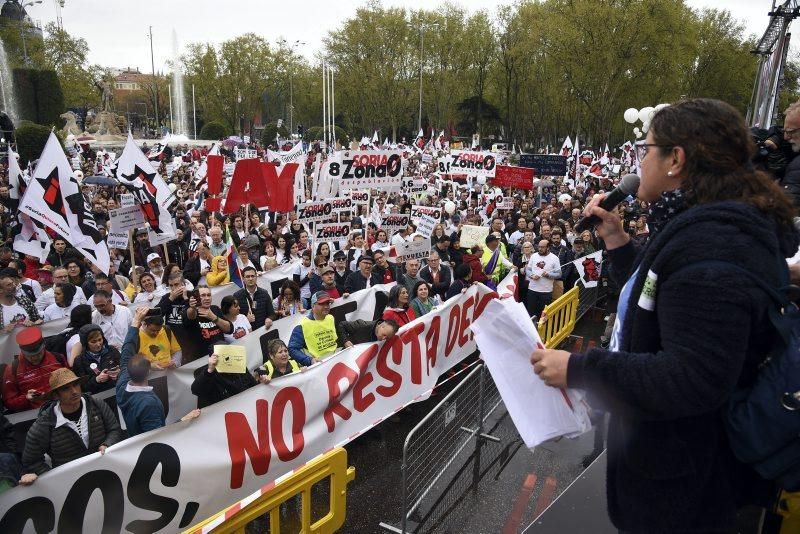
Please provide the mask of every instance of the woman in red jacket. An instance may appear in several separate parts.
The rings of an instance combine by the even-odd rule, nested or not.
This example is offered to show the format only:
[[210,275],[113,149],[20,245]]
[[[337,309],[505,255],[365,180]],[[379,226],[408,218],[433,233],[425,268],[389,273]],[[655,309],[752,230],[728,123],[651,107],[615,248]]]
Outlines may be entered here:
[[416,318],[413,308],[410,307],[409,300],[409,293],[406,287],[398,284],[393,287],[390,291],[388,304],[382,315],[382,320],[394,320],[400,326],[407,324]]

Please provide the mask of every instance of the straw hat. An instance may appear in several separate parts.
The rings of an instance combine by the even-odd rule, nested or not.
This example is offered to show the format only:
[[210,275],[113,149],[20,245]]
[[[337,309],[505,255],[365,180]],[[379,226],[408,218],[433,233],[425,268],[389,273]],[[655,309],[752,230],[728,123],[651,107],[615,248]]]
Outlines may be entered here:
[[60,368],[50,373],[49,379],[50,393],[53,394],[57,389],[76,382],[82,384],[86,382],[88,378],[88,376],[77,377],[73,371],[67,368]]

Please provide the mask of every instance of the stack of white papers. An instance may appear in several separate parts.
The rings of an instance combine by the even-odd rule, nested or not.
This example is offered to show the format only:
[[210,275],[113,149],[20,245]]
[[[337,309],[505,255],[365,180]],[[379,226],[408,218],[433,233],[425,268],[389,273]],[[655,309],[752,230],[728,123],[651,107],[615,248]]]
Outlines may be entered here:
[[571,438],[590,430],[589,407],[585,401],[583,392],[578,390],[553,388],[546,385],[535,373],[530,360],[534,349],[541,344],[541,340],[523,305],[510,299],[493,299],[471,327],[482,358],[488,368],[511,417],[526,446],[532,448],[547,440],[563,436]]

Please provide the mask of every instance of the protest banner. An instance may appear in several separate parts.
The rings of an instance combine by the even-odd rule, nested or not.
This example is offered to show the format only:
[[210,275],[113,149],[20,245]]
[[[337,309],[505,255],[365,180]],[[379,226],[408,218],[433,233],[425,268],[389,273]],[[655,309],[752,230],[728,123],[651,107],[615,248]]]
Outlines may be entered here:
[[241,159],[252,159],[258,157],[256,149],[242,149],[238,148],[234,150],[234,153],[237,161]]
[[323,222],[332,220],[333,208],[332,203],[328,200],[324,200],[322,201],[309,201],[298,206],[298,215],[297,220],[304,224],[312,222]]
[[469,225],[462,225],[460,243],[461,248],[470,248],[475,245],[485,246],[485,239],[488,235],[490,227]]
[[349,189],[368,188],[382,190],[396,190],[401,187],[402,177],[402,156],[400,151],[345,151],[338,154],[338,161],[327,162],[327,172],[332,178],[340,180],[341,189]]
[[108,211],[112,229],[114,232],[121,233],[144,226],[144,216],[140,208],[136,205],[114,209]]
[[520,154],[520,167],[532,168],[537,176],[564,176],[567,172],[567,157],[560,155],[530,154]]
[[[427,398],[440,377],[476,350],[469,327],[498,294],[479,283],[440,307],[400,328],[397,335],[385,341],[359,345],[343,351],[301,373],[294,373],[251,388],[203,410],[199,419],[177,423],[130,438],[108,448],[105,454],[91,454],[42,474],[33,486],[19,486],[0,494],[0,529],[15,534],[34,521],[37,532],[59,531],[64,532],[177,532],[289,473],[336,445],[343,445],[386,419],[405,405]],[[188,365],[168,373],[158,372],[160,379],[179,382],[186,392],[194,374]],[[513,294],[516,277],[507,277],[498,288],[501,296]],[[247,347],[248,367],[253,368],[252,357],[262,358],[241,341]],[[198,491],[212,481],[215,491]],[[181,417],[173,412],[170,404],[169,420]],[[198,369],[206,362],[192,362]],[[384,293],[368,289],[364,293]]]
[[443,212],[442,208],[438,207],[427,206],[411,205],[411,216],[412,220],[416,220],[421,218],[424,215],[431,217],[437,221],[437,222],[441,220]]
[[477,177],[482,176],[488,178],[495,177],[496,159],[496,155],[490,152],[481,152],[452,150],[448,157],[442,158],[439,162],[439,171],[442,173],[458,173],[470,177]]
[[349,195],[354,205],[370,205],[370,190],[364,190],[362,191],[350,191]]
[[350,223],[316,223],[314,227],[314,243],[318,244],[322,242],[341,242],[346,241],[351,229]]
[[427,239],[401,243],[394,246],[395,251],[394,256],[396,263],[402,263],[411,259],[421,259],[426,258],[429,256],[431,249],[431,243],[430,238],[425,238]]
[[408,215],[400,214],[391,214],[387,215],[382,215],[380,228],[384,230],[390,235],[399,230],[407,227],[410,221],[410,217]]
[[162,233],[155,233],[151,227],[147,224],[149,244],[153,247],[167,243],[175,239],[176,233],[173,227],[173,223],[170,221],[168,228],[162,226]]
[[439,223],[439,220],[427,215],[422,214],[419,218],[417,222],[417,233],[422,236],[427,238],[431,237],[435,226]]
[[352,212],[353,210],[353,200],[349,197],[336,197],[328,199],[331,204],[333,213]]
[[492,180],[492,185],[496,187],[508,187],[529,190],[533,189],[534,170],[528,168],[499,165],[496,170],[495,176]]
[[298,142],[289,152],[277,152],[267,149],[267,160],[273,162],[277,160],[281,163],[304,163],[305,155],[302,150],[303,148],[302,143]]

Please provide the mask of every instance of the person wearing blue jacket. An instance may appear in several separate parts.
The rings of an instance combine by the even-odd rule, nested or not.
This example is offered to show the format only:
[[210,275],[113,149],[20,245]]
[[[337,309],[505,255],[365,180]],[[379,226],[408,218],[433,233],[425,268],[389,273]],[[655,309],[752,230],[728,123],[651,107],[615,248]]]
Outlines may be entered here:
[[120,362],[120,373],[117,381],[116,390],[117,404],[124,418],[128,433],[130,437],[164,426],[165,422],[164,406],[148,384],[148,376],[150,368],[150,362],[145,355],[139,353],[139,328],[149,309],[143,306],[137,309],[128,331],[122,347]]

